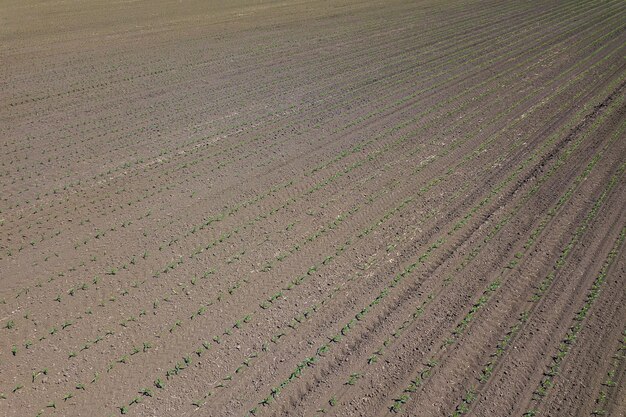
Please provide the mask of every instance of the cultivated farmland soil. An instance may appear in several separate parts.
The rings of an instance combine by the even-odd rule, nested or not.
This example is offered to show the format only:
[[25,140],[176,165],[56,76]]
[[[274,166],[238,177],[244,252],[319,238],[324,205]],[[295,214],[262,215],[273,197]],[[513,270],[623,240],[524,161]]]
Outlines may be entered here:
[[0,416],[217,416],[626,416],[626,2],[619,0],[400,0],[206,1],[3,0],[0,9]]

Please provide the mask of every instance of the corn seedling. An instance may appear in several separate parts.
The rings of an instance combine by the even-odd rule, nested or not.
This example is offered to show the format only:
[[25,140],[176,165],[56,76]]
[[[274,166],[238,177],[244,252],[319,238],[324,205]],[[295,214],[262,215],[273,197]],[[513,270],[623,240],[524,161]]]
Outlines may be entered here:
[[346,382],[345,384],[348,385],[355,385],[356,382],[362,375],[358,373],[352,373],[349,378]]

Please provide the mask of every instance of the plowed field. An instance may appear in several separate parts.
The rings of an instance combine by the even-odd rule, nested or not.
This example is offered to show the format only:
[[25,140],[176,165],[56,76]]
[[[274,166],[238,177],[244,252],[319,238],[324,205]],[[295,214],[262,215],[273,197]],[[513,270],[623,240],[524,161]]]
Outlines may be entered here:
[[0,416],[490,416],[626,416],[626,2],[618,0],[402,0],[204,1],[4,0],[0,9]]

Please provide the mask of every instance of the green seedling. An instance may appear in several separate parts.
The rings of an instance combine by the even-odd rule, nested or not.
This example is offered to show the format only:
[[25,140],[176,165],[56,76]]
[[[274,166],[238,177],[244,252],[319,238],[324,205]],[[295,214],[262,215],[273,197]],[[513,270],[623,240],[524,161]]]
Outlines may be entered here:
[[356,382],[362,375],[358,373],[352,373],[349,378],[345,384],[348,385],[355,385]]
[[181,321],[179,320],[177,320],[174,324],[169,330],[170,334],[171,333],[178,327],[181,327],[182,325]]

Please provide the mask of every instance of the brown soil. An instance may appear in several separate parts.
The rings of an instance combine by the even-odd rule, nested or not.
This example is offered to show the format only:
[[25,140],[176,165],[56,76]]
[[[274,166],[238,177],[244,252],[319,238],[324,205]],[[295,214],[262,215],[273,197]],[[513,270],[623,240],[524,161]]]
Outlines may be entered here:
[[620,0],[561,2],[470,0],[456,1],[200,1],[46,2],[29,0],[5,2],[0,19],[0,148],[0,416],[270,416],[380,416],[396,414],[412,416],[626,416],[626,264],[626,5]]

